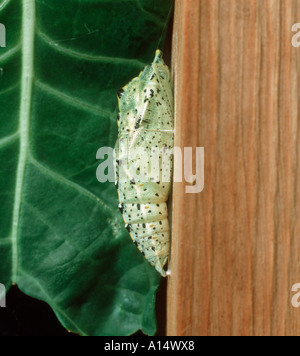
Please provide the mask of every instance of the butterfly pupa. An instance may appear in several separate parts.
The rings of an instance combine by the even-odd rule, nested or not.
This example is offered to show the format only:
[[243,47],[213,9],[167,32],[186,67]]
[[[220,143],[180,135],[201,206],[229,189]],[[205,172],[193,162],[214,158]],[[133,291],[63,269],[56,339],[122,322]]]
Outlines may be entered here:
[[[153,63],[145,67],[141,73],[118,92],[119,111],[118,118],[118,138],[115,148],[115,177],[119,200],[119,208],[122,214],[127,229],[133,241],[144,256],[163,277],[168,274],[164,268],[168,261],[170,246],[170,232],[168,216],[167,202],[171,187],[172,175],[172,159],[170,155],[169,170],[164,174],[161,167],[156,179],[151,178],[146,181],[139,181],[137,174],[141,166],[148,168],[153,149],[159,150],[160,153],[167,149],[171,152],[173,148],[174,134],[174,112],[173,107],[174,103],[170,72],[163,60],[161,51],[157,49]],[[136,148],[143,148],[147,155],[132,157],[128,152]],[[125,179],[120,179],[121,168]],[[161,154],[156,161],[161,163]]]

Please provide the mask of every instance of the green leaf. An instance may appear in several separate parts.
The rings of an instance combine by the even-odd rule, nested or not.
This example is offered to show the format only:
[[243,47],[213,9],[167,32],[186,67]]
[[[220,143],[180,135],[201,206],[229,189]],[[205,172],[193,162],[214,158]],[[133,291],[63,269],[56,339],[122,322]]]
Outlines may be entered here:
[[0,22],[6,26],[7,48],[0,48],[0,157],[1,161],[0,190],[0,282],[8,287],[15,282],[24,293],[49,303],[66,329],[84,335],[129,335],[140,329],[151,335],[156,332],[155,309],[155,296],[161,277],[141,255],[131,241],[119,212],[116,189],[112,183],[100,184],[96,179],[96,169],[100,162],[96,160],[96,151],[103,146],[114,147],[117,134],[116,116],[118,111],[116,94],[117,90],[138,74],[142,67],[151,62],[160,39],[164,37],[173,0],[67,0],[1,0],[0,5]]

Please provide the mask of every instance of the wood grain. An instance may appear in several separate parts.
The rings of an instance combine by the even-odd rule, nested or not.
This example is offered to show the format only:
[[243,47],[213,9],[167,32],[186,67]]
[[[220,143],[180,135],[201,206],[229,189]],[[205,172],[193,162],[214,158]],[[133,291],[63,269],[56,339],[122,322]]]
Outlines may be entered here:
[[175,183],[173,192],[172,273],[168,283],[167,335],[300,335],[300,309],[293,308],[291,304],[293,284],[300,283],[300,124],[300,49],[292,46],[292,25],[300,21],[300,0],[176,0],[173,45],[173,69],[175,74],[176,122],[176,147],[205,147],[205,188],[201,194],[185,194],[185,183]]

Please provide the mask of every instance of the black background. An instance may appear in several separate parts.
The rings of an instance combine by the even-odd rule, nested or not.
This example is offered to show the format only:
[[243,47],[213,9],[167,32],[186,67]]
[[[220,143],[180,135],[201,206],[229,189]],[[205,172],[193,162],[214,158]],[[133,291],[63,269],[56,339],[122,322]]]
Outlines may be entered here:
[[6,308],[0,308],[0,336],[74,336],[71,334],[62,327],[51,308],[45,303],[27,296],[20,291],[15,285],[8,292],[6,296]]
[[[0,308],[0,336],[74,336],[78,336],[68,332],[60,323],[49,305],[43,302],[30,297],[20,291],[17,286],[12,286],[6,296],[6,308]],[[157,335],[161,336],[165,335],[166,311],[165,305],[166,301],[166,279],[163,279],[160,289],[157,295],[157,310],[158,330]],[[142,332],[138,332],[135,336],[142,336]]]

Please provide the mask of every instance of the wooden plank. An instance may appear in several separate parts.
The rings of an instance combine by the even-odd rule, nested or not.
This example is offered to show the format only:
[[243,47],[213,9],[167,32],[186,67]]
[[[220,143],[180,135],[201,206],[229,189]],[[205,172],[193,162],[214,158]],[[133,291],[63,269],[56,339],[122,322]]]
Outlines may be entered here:
[[173,195],[172,274],[168,282],[167,301],[167,335],[300,335],[300,309],[293,308],[291,304],[293,284],[300,283],[300,165],[300,49],[292,46],[292,25],[300,22],[300,0],[176,0],[173,46],[173,67],[175,75],[176,121],[176,147],[205,147],[205,188],[201,194],[185,194],[185,183],[175,183]]

